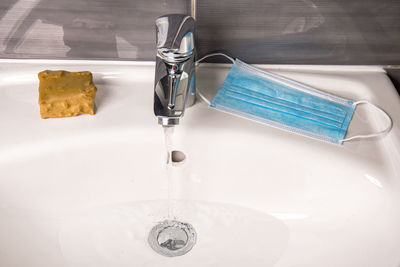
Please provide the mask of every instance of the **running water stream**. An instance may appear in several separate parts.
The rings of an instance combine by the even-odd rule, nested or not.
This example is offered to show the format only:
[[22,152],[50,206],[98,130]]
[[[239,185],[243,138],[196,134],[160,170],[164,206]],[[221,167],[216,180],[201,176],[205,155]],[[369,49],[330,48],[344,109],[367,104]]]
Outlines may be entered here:
[[166,159],[165,163],[167,183],[168,185],[167,208],[167,219],[160,222],[151,229],[148,238],[148,242],[151,248],[156,252],[164,256],[172,257],[184,255],[192,249],[196,242],[196,232],[191,224],[176,220],[176,216],[175,205],[179,202],[174,202],[176,198],[175,186],[177,173],[174,171],[173,164],[179,157],[174,156],[173,145],[173,141],[174,127],[163,127],[165,140],[166,154]]
[[167,200],[168,212],[167,217],[170,221],[174,216],[173,211],[173,178],[172,160],[173,138],[174,128],[173,126],[167,127],[169,126],[163,126],[165,142],[166,152],[166,172],[168,191]]

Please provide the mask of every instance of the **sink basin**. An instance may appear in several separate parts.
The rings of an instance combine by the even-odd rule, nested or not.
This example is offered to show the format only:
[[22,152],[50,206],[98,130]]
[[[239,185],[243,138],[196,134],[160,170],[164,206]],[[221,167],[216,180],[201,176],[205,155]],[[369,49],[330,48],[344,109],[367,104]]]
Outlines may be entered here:
[[[169,187],[166,172],[164,134],[153,114],[153,97],[154,63],[128,62],[25,60],[2,60],[0,67],[0,266],[14,267],[81,266],[238,266],[355,267],[400,267],[400,120],[400,98],[384,71],[376,67],[282,66],[258,66],[334,94],[353,100],[366,99],[385,109],[392,117],[394,126],[391,132],[382,138],[346,142],[343,146],[337,146],[290,133],[210,109],[199,99],[186,113],[179,126],[174,128],[173,149],[184,153],[185,160],[172,166],[173,182]],[[39,114],[37,73],[45,69],[88,70],[94,72],[94,81],[98,88],[95,116],[83,115],[75,117],[43,120]],[[147,243],[148,233],[155,224],[166,219],[170,208],[175,218],[191,224],[197,231],[197,243],[189,253],[181,257],[168,258],[155,253]],[[222,83],[229,69],[229,65],[209,65],[198,70],[197,87],[210,99]],[[386,121],[372,109],[362,106],[357,109],[349,130],[350,135],[374,131],[384,128]],[[167,201],[169,193],[174,200]]]

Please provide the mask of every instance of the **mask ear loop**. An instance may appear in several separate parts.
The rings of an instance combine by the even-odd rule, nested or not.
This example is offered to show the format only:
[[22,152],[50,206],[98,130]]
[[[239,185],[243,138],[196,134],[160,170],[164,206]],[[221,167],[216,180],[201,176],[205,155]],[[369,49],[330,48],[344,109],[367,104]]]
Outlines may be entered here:
[[354,105],[364,104],[368,104],[372,106],[376,109],[380,111],[387,117],[389,121],[389,125],[383,130],[376,133],[368,134],[357,135],[346,138],[341,140],[341,142],[349,141],[351,140],[358,139],[362,139],[375,137],[387,134],[392,128],[393,124],[393,122],[389,114],[382,109],[366,100],[359,100],[361,101],[354,102]]
[[[204,56],[203,57],[196,61],[196,66],[197,66],[205,59],[209,57],[216,56],[222,56],[228,59],[233,65],[235,62],[234,58],[231,57],[223,53],[216,52],[218,53],[214,53],[208,54]],[[211,104],[209,100],[205,97],[199,89],[200,88],[196,88],[197,93],[203,101],[209,105]]]
[[209,57],[216,56],[222,56],[226,58],[230,61],[231,61],[232,64],[236,63],[235,62],[234,58],[231,57],[223,53],[218,52],[216,53],[211,53],[204,56],[198,60],[196,61],[196,65],[197,65],[203,61],[205,59]]

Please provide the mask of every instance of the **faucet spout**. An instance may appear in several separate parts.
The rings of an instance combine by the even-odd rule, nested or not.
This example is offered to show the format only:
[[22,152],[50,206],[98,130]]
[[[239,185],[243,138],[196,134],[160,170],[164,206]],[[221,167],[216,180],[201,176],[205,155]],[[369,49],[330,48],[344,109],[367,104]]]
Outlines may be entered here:
[[183,117],[185,108],[194,104],[195,100],[195,60],[194,62],[195,52],[194,39],[195,33],[195,23],[193,18],[186,15],[173,14],[160,17],[156,20],[157,53],[156,60],[154,95],[154,114],[158,119],[158,123],[164,126],[170,126],[179,124],[179,120]]

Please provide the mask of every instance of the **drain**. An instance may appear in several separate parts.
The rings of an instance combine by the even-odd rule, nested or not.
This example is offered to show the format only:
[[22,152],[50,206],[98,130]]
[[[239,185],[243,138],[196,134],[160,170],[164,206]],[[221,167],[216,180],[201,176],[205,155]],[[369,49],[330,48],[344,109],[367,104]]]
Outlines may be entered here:
[[177,221],[173,220],[166,220],[153,227],[149,234],[148,241],[153,250],[160,254],[164,256],[172,257],[179,256],[183,255],[189,252],[196,243],[196,233],[194,229],[190,224]]
[[179,163],[183,162],[186,158],[186,155],[181,151],[177,150],[173,150],[171,153],[171,157],[172,163]]

